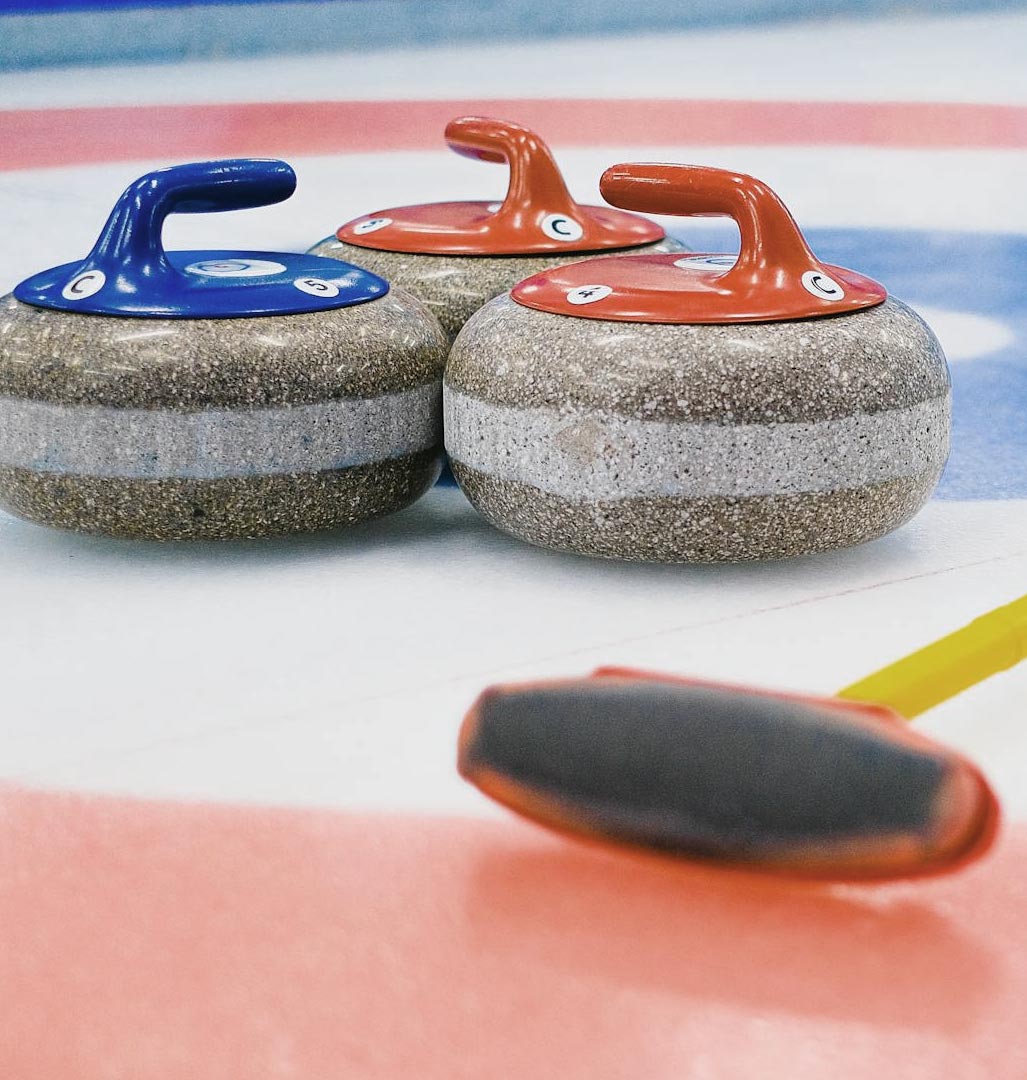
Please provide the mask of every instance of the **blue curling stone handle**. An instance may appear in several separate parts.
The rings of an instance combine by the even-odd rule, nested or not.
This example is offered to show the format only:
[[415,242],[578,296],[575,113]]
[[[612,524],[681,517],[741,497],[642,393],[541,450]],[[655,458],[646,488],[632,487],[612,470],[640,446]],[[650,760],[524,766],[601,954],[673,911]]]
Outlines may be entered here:
[[244,159],[180,165],[146,174],[128,187],[116,204],[94,248],[85,260],[52,268],[25,280],[13,290],[17,300],[37,306],[83,313],[138,317],[183,318],[222,318],[292,314],[339,308],[373,300],[389,290],[386,280],[350,264],[316,256],[293,253],[213,250],[166,252],[162,244],[163,222],[170,213],[203,213],[249,208],[281,202],[295,191],[296,175],[288,164],[279,160]]

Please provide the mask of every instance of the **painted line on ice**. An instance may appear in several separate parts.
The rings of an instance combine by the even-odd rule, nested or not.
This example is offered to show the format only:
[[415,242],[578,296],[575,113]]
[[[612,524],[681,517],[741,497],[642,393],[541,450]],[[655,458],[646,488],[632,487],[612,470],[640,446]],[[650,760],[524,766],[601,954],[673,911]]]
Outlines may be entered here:
[[191,157],[263,154],[338,154],[377,151],[442,149],[441,133],[451,117],[462,114],[511,115],[527,126],[540,128],[554,146],[640,145],[869,146],[921,149],[1014,149],[1027,147],[1027,106],[1015,105],[918,102],[813,102],[653,99],[605,99],[598,103],[580,99],[498,99],[486,100],[269,102],[1,110],[3,137],[0,147],[0,170],[144,159],[172,160]]

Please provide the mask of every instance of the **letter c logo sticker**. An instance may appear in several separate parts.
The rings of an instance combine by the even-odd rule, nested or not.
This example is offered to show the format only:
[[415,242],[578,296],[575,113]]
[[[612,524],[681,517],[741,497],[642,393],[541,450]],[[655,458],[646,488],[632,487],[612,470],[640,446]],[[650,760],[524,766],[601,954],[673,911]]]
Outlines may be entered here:
[[542,220],[541,227],[544,234],[551,239],[567,242],[571,242],[581,239],[584,231],[581,225],[575,220],[565,215],[559,214],[549,214]]

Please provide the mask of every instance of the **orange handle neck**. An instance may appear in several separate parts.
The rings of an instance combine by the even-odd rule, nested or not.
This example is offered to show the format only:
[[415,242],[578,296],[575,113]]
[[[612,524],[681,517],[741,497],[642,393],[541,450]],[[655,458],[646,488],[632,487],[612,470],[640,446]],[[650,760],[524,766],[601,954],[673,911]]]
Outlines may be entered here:
[[579,208],[571,196],[548,146],[536,133],[516,123],[480,117],[461,117],[450,122],[445,129],[445,138],[451,149],[464,156],[494,163],[507,163],[510,169],[508,190],[501,208],[496,212],[495,219],[516,218],[531,220],[539,214],[563,214],[573,218],[579,214]]

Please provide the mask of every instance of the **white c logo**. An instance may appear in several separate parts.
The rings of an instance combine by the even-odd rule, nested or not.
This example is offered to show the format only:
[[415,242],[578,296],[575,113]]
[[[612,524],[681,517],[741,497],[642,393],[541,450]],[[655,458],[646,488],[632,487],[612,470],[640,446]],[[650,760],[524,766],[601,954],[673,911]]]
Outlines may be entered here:
[[567,242],[572,242],[582,238],[584,230],[581,225],[573,219],[565,215],[559,214],[549,214],[542,220],[541,227],[543,233],[551,239]]
[[843,289],[836,281],[826,274],[820,271],[806,271],[801,278],[801,283],[806,290],[817,298],[832,301],[838,301],[844,298],[845,294]]
[[63,287],[61,294],[64,299],[71,301],[84,299],[97,293],[102,289],[106,281],[105,274],[99,270],[90,270],[75,276]]

